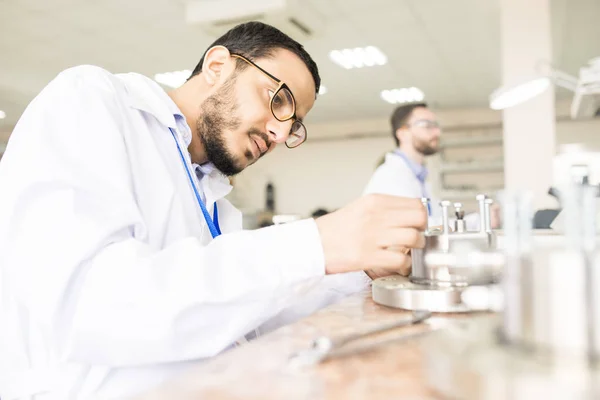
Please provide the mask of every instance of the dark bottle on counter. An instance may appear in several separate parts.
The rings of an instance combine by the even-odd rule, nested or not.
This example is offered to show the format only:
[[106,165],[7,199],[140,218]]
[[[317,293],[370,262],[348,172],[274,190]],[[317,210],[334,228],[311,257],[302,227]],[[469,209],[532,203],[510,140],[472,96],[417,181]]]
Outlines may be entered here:
[[275,198],[274,187],[273,185],[270,181],[266,186],[266,211],[273,213],[275,212]]

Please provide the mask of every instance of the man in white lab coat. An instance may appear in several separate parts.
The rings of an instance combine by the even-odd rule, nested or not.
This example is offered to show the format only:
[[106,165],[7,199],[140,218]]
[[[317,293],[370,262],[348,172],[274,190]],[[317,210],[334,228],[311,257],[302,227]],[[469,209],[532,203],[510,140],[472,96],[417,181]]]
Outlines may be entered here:
[[[378,167],[365,188],[364,194],[378,193],[405,197],[420,198],[430,198],[429,212],[430,216],[430,225],[441,225],[441,210],[438,199],[432,198],[431,190],[427,182],[428,171],[425,165],[427,157],[435,154],[439,151],[441,130],[436,116],[428,107],[426,103],[412,103],[398,106],[394,111],[391,117],[392,136],[396,145],[394,150],[386,154],[384,162]],[[473,230],[478,229],[479,219],[477,214],[470,214],[465,217],[469,229]],[[492,210],[491,219],[492,227],[496,228],[499,223],[499,209],[494,206]]]
[[[427,181],[428,171],[425,165],[426,157],[437,153],[439,147],[441,130],[435,114],[428,108],[426,103],[413,103],[399,106],[394,110],[391,119],[392,136],[396,145],[396,149],[386,154],[384,162],[377,169],[365,189],[365,193],[381,193],[399,196],[416,198],[431,197],[431,191]],[[429,212],[434,216],[439,216],[438,208],[433,200]]]
[[[231,189],[226,176],[241,171],[280,144],[294,149],[308,137],[302,121],[312,107],[320,84],[317,67],[302,46],[272,27],[257,22],[237,26],[216,41],[204,54],[188,82],[168,94],[151,79],[134,73],[114,75],[98,67],[82,66],[63,71],[31,102],[14,129],[0,168],[0,399],[124,398],[146,390],[191,366],[228,349],[243,336],[262,328],[266,331],[306,315],[350,293],[365,289],[371,276],[397,272],[410,266],[410,258],[398,248],[422,247],[426,213],[419,201],[381,195],[366,196],[326,216],[252,231],[241,231],[241,215],[225,198]],[[281,166],[301,170],[301,165]]]

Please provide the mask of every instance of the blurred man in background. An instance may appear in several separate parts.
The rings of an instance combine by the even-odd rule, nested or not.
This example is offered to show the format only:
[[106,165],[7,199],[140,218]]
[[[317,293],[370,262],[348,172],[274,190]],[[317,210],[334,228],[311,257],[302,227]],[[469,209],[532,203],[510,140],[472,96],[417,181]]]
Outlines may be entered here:
[[[399,106],[395,109],[391,117],[392,135],[396,148],[385,155],[385,161],[376,170],[366,187],[364,194],[377,193],[406,197],[431,199],[428,212],[430,217],[430,225],[441,225],[441,210],[438,199],[432,198],[431,189],[427,182],[428,172],[426,165],[427,157],[436,154],[440,147],[441,128],[437,117],[428,107],[426,103],[413,103]],[[473,230],[478,229],[479,219],[477,214],[470,214],[465,217],[468,228]],[[494,206],[491,216],[493,229],[499,226],[499,209]]]
[[[365,189],[365,193],[380,193],[413,198],[431,198],[431,191],[427,181],[428,171],[426,167],[426,157],[437,153],[439,149],[441,130],[435,114],[428,108],[426,103],[415,103],[399,106],[394,110],[391,119],[392,136],[396,145],[396,149],[386,154],[384,162],[377,169]],[[433,200],[429,211],[431,216],[439,216],[435,200]]]

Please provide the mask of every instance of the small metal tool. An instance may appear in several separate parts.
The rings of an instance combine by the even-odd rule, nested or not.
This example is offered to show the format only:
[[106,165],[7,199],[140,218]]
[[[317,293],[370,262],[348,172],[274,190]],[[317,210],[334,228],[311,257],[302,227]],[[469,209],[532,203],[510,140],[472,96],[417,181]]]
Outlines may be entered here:
[[337,357],[342,356],[360,353],[374,348],[383,343],[388,343],[405,339],[415,337],[415,334],[403,335],[384,342],[373,345],[349,349],[343,347],[352,342],[374,335],[395,329],[421,323],[431,317],[431,313],[427,311],[414,311],[411,318],[406,318],[400,321],[385,325],[366,331],[348,335],[337,338],[332,338],[325,336],[316,338],[312,343],[311,348],[295,353],[291,356],[290,361],[295,365],[312,365],[317,364],[325,360]]

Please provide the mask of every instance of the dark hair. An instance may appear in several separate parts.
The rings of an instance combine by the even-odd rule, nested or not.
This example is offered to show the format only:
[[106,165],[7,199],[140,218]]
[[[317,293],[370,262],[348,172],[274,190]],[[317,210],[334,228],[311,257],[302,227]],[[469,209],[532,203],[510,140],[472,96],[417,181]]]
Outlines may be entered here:
[[317,208],[311,213],[311,217],[313,218],[317,218],[328,214],[329,212],[329,211],[323,208]]
[[[285,49],[290,51],[299,57],[307,67],[313,77],[315,85],[315,94],[319,92],[321,80],[316,63],[314,61],[306,51],[302,45],[274,27],[260,22],[250,22],[238,25],[227,32],[210,45],[203,55],[193,72],[190,78],[202,72],[202,68],[206,53],[211,48],[215,46],[224,46],[232,53],[241,55],[253,61],[259,58],[268,57],[272,56],[273,52],[278,49]],[[238,58],[236,67],[241,70],[249,65]]]
[[399,146],[399,140],[395,132],[404,125],[406,124],[412,113],[414,109],[419,107],[426,108],[428,107],[426,103],[422,102],[420,103],[414,103],[402,105],[396,108],[393,113],[391,117],[392,135],[396,143],[396,146]]

